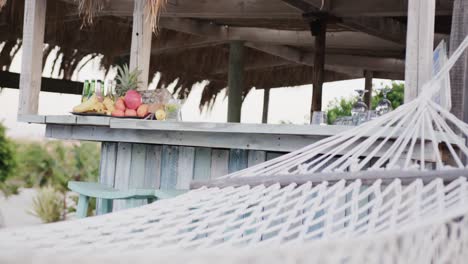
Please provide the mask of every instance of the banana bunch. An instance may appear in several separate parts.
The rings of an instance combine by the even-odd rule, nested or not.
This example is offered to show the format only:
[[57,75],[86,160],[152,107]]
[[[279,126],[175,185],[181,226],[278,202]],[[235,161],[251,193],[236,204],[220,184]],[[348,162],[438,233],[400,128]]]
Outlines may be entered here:
[[88,99],[88,100],[73,108],[73,112],[78,113],[90,113],[88,112],[103,114],[110,115],[114,109],[114,104],[113,100],[107,97],[101,102],[99,100],[97,96],[93,94],[93,96]]

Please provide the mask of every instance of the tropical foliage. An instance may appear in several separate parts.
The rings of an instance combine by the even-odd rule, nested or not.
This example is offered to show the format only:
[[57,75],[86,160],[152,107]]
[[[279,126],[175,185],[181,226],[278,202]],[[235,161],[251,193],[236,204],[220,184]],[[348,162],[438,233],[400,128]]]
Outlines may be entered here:
[[[49,222],[62,220],[66,213],[75,209],[67,207],[67,185],[70,180],[83,181],[96,181],[99,173],[99,165],[100,155],[98,143],[80,143],[66,144],[59,141],[37,142],[12,141],[5,136],[5,128],[0,123],[0,191],[6,196],[17,194],[21,187],[30,188],[40,188],[38,196],[34,199],[31,213],[41,218],[43,222]],[[94,203],[91,203],[90,210],[92,210]]]
[[[329,124],[333,124],[337,118],[351,115],[351,110],[353,106],[357,99],[355,98],[350,98],[346,99],[342,97],[340,100],[336,99],[328,105],[327,116]],[[404,98],[404,83],[392,82],[391,88],[391,92],[387,93],[387,98],[391,101],[394,109],[398,107],[403,104]],[[375,109],[378,103],[383,97],[382,91],[378,91],[373,94],[371,102],[371,109]]]

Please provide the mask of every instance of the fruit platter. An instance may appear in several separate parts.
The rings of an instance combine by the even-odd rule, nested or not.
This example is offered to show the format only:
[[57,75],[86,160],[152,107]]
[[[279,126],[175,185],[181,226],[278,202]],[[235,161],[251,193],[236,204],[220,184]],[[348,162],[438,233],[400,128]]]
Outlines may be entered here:
[[118,68],[118,73],[115,80],[110,80],[104,85],[102,81],[97,80],[85,81],[83,89],[82,100],[81,104],[74,107],[71,113],[75,115],[92,116],[111,116],[117,118],[130,118],[156,120],[180,120],[180,114],[181,104],[180,100],[174,99],[171,93],[164,88],[153,90],[138,90],[139,83],[138,78],[140,73],[137,69],[130,71],[127,65]]

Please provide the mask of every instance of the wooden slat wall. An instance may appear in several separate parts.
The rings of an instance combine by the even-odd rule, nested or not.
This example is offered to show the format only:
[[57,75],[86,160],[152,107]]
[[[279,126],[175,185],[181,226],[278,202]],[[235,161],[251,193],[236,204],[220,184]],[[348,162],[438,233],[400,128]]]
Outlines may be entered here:
[[[101,159],[100,182],[118,189],[143,188],[166,189],[188,189],[192,180],[208,180],[238,171],[284,154],[279,152],[269,152],[257,150],[225,149],[163,145],[128,143],[119,143],[103,142],[101,149]],[[114,201],[114,211],[125,209],[129,205],[124,201]],[[138,206],[146,203],[146,201],[133,201],[131,206]]]

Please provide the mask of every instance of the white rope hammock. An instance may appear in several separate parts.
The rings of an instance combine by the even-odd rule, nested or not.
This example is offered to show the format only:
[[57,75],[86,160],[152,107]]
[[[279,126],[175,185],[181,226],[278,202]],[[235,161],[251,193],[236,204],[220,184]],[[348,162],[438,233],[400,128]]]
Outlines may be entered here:
[[[146,206],[97,217],[21,229],[0,231],[0,263],[240,263],[465,263],[468,256],[468,184],[465,158],[468,154],[464,138],[468,133],[468,126],[431,101],[432,94],[437,91],[437,82],[452,66],[468,45],[468,37],[435,78],[427,84],[423,95],[387,115],[342,134],[323,140],[296,152],[222,178],[223,182],[235,181],[281,175],[303,177],[320,171],[323,177],[348,177],[357,171],[368,169],[370,174],[395,173],[400,179],[385,180],[376,178],[369,184],[363,179],[295,183],[248,186],[201,188],[172,199],[159,201]],[[423,176],[404,183],[405,174],[410,175],[415,173],[440,176],[426,181]],[[440,154],[440,148],[446,148],[446,157]]]

